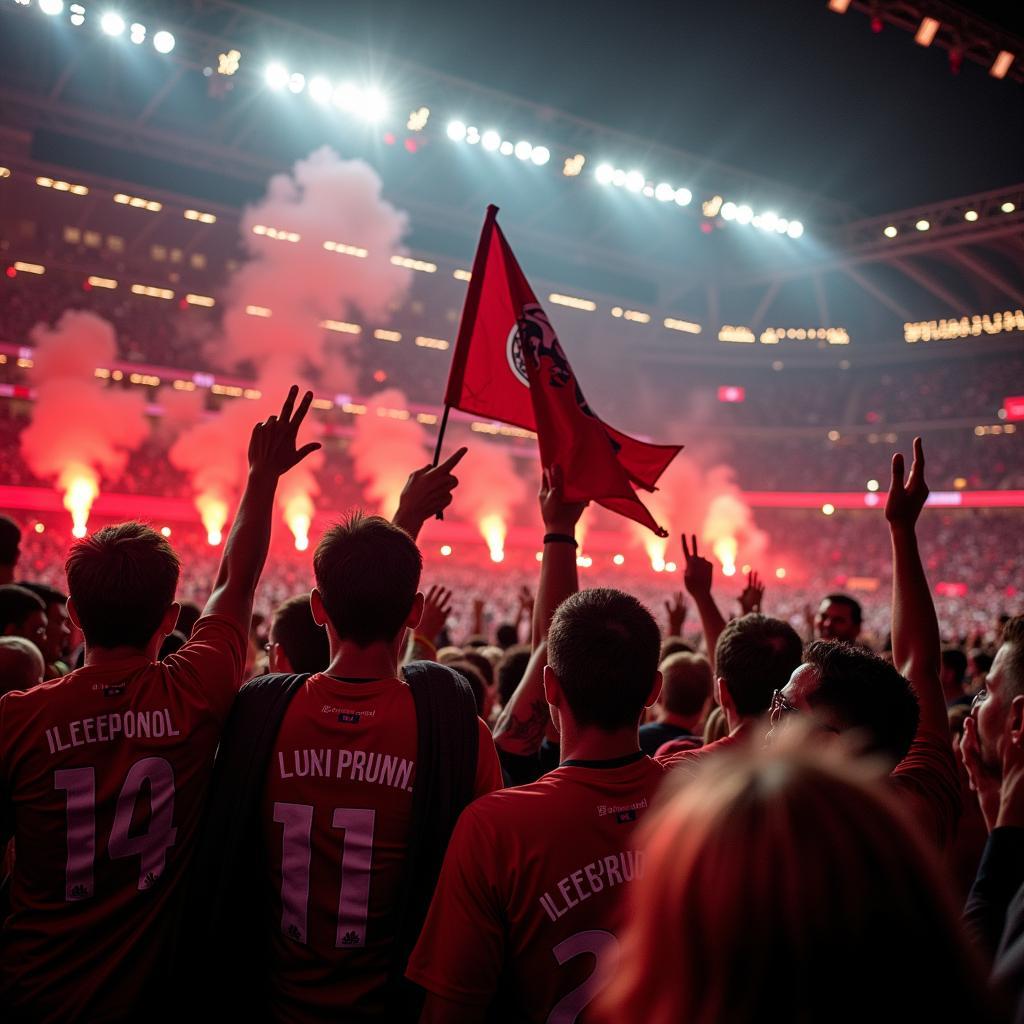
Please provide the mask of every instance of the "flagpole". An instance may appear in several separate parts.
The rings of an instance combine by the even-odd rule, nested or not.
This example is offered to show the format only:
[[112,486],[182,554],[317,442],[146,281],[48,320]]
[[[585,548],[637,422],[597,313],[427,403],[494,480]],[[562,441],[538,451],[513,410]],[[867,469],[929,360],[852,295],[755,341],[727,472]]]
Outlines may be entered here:
[[[437,466],[440,459],[440,455],[448,421],[451,406],[445,404],[435,447],[432,463],[433,468]],[[442,518],[439,514],[437,518]]]

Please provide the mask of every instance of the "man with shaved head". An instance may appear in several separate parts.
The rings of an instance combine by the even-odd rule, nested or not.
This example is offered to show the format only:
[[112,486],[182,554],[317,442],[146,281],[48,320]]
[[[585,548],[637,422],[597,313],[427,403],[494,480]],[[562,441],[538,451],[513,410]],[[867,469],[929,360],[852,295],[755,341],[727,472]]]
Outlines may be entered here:
[[19,636],[1,636],[0,641],[0,696],[13,690],[22,691],[30,689],[43,681],[45,666],[43,656],[38,647],[31,641]]

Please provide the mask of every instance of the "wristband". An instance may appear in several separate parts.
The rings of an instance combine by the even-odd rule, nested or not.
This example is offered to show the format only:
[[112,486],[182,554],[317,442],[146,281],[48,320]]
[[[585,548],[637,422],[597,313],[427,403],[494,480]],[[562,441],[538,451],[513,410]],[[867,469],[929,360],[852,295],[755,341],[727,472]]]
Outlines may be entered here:
[[571,544],[575,547],[578,547],[578,543],[573,535],[553,532],[544,535],[543,542],[545,545],[549,543],[562,543]]

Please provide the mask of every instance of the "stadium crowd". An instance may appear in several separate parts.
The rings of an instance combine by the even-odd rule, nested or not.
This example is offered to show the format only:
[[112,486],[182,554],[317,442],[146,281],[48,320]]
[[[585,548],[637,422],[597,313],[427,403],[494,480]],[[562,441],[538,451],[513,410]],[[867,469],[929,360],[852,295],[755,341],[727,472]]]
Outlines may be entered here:
[[[457,499],[462,450],[411,473],[392,521],[355,512],[322,533],[312,559],[270,541],[277,481],[319,446],[295,440],[313,396],[292,389],[279,414],[253,427],[247,483],[223,551],[134,522],[104,526],[64,551],[57,530],[26,530],[0,517],[0,920],[0,1009],[9,1021],[162,1020],[201,1008],[203,1018],[431,1022],[518,1021],[1009,1020],[1024,1014],[1024,626],[1014,582],[1022,553],[1004,512],[965,519],[926,505],[925,453],[918,439],[909,471],[896,455],[883,511],[838,518],[829,532],[807,528],[807,513],[779,512],[773,525],[820,583],[860,574],[870,605],[836,587],[795,595],[769,572],[722,581],[696,535],[673,549],[683,577],[642,584],[609,568],[578,569],[577,527],[585,506],[566,501],[557,467],[543,477],[537,564],[508,574],[492,593],[472,570],[425,558],[416,542],[425,523]],[[955,563],[973,609],[988,585],[999,600],[976,617],[949,617],[928,585]]]

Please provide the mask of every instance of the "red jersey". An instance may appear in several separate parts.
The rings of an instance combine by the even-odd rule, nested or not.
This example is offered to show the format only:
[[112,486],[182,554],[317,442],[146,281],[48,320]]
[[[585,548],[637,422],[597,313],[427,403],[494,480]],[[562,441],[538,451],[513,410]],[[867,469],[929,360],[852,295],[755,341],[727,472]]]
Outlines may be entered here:
[[[271,986],[274,1016],[280,1020],[382,1020],[385,1008],[386,984],[393,951],[396,910],[405,868],[417,750],[417,719],[411,689],[396,678],[348,683],[322,673],[312,676],[295,694],[286,711],[271,755],[263,798],[262,825],[268,856],[272,946]],[[488,793],[502,786],[501,770],[490,733],[480,721],[475,795]]]
[[221,615],[200,618],[188,643],[161,663],[152,663],[142,653],[103,665],[88,666],[24,692],[10,692],[0,699],[0,790],[14,811],[16,853],[9,914],[0,933],[0,1000],[39,1022],[131,1016],[156,968],[163,965],[170,928],[168,909],[190,861],[220,733],[242,680],[247,639],[237,624]]
[[407,977],[428,991],[455,1002],[491,1008],[491,1019],[569,1024],[578,1019],[615,966],[619,951],[615,933],[621,903],[631,882],[642,875],[642,854],[634,845],[634,825],[649,805],[667,772],[656,762],[646,756],[616,768],[560,766],[535,783],[495,793],[474,802],[462,813],[452,838],[428,917],[407,969]]

